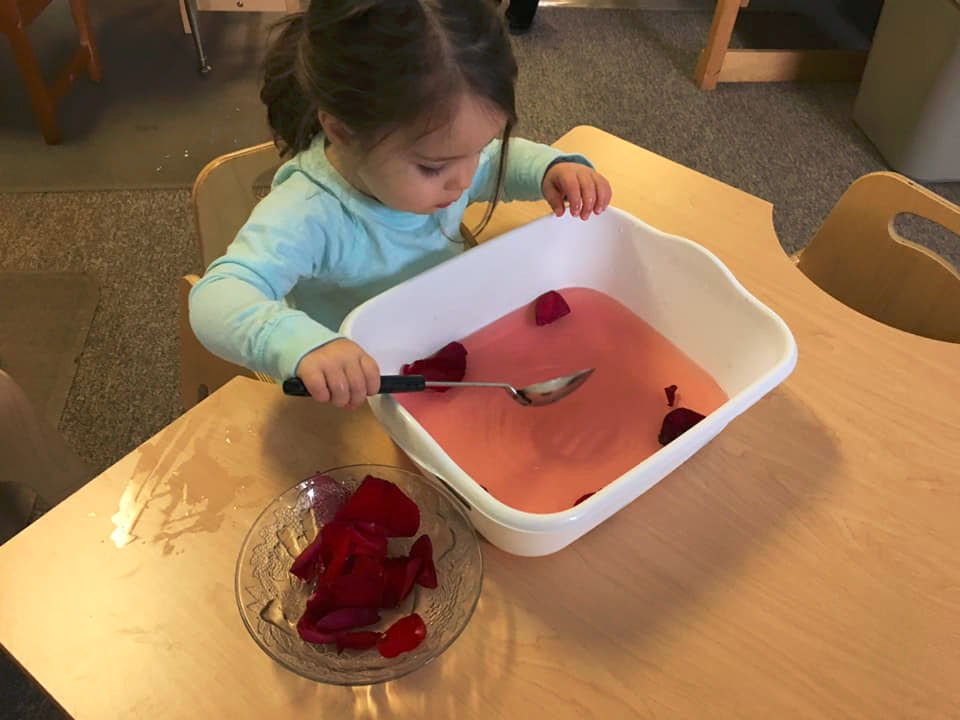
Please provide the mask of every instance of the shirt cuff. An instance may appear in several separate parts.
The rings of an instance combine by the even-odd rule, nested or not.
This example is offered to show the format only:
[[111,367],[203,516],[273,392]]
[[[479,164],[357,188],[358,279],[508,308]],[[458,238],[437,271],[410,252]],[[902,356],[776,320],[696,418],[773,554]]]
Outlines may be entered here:
[[296,376],[296,370],[303,357],[312,351],[344,336],[332,331],[302,313],[296,313],[280,317],[271,332],[266,334],[264,347],[261,353],[262,365],[270,369],[277,379],[281,381]]

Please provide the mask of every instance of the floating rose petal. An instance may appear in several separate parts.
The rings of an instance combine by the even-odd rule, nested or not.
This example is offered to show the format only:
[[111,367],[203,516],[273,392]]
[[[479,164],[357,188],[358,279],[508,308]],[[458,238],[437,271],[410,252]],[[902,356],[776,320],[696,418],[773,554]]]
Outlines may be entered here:
[[585,494],[581,496],[575,501],[574,506],[578,505],[593,495],[596,492],[591,492]]
[[663,389],[666,395],[668,407],[674,407],[676,399],[676,394],[678,389],[677,385],[673,384]]
[[549,324],[570,313],[570,308],[560,293],[556,291],[550,291],[538,297],[535,303],[535,320],[537,325],[541,326]]
[[666,445],[674,440],[682,434],[701,421],[705,416],[697,412],[690,409],[681,407],[671,410],[664,418],[658,439],[661,445]]
[[[407,375],[423,375],[427,380],[438,381],[460,382],[465,378],[467,350],[460,342],[450,342],[431,357],[418,360],[412,363],[403,365],[402,374]],[[434,390],[444,392],[450,388],[430,388]]]

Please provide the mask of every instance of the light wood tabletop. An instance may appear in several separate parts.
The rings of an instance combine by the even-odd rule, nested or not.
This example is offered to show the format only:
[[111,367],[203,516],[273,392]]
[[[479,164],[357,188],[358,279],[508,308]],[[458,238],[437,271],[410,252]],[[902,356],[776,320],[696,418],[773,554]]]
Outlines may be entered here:
[[[717,254],[747,287],[786,321],[799,343],[799,365],[791,377],[669,477],[573,545],[549,557],[519,559],[484,543],[485,581],[478,609],[461,638],[435,662],[395,683],[352,689],[315,684],[285,670],[262,652],[244,629],[234,598],[234,569],[241,543],[256,515],[278,494],[320,468],[359,462],[407,464],[365,409],[351,414],[283,395],[275,386],[246,379],[233,380],[0,548],[0,643],[75,718],[463,718],[946,718],[960,717],[960,347],[896,331],[847,309],[815,287],[793,266],[776,241],[770,204],[593,128],[576,128],[556,144],[588,155],[613,183],[616,205],[661,229],[691,238]],[[499,210],[491,234],[545,213],[545,205],[512,205]]]

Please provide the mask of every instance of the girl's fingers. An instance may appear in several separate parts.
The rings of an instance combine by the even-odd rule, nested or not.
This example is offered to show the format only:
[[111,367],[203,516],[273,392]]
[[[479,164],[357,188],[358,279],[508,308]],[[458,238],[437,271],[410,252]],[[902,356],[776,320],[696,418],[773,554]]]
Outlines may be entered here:
[[351,362],[346,365],[345,370],[345,374],[349,387],[349,395],[348,406],[352,408],[360,407],[367,397],[367,384],[364,372],[361,367],[359,357],[356,362]]
[[582,208],[582,200],[579,179],[575,173],[569,173],[562,176],[559,180],[560,186],[569,206],[571,215],[576,216],[580,215]]
[[350,384],[342,366],[335,367],[326,369],[324,374],[330,394],[330,401],[334,406],[343,408],[349,404],[351,397]]
[[601,175],[597,175],[598,199],[594,210],[597,215],[607,209],[612,199],[612,189],[609,182]]
[[597,190],[592,171],[581,175],[579,180],[582,199],[582,207],[579,215],[582,220],[588,219],[594,209],[597,198]]
[[331,397],[325,377],[324,373],[320,372],[307,378],[301,378],[310,393],[311,397],[319,402],[329,402]]
[[365,385],[366,395],[373,395],[379,392],[380,384],[380,370],[378,364],[371,356],[365,354],[360,357],[360,367],[364,377]]
[[558,217],[562,216],[565,208],[563,194],[553,183],[548,183],[544,193],[544,198]]

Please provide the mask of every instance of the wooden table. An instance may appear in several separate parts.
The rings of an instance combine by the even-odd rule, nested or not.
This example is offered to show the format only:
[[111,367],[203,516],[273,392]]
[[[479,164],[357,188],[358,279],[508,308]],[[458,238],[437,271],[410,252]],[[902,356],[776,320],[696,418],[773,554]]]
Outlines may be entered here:
[[[233,582],[237,552],[252,520],[273,497],[316,469],[347,462],[405,462],[366,411],[349,414],[281,395],[275,387],[247,379],[233,380],[0,549],[0,642],[73,717],[102,718],[517,718],[960,718],[960,348],[892,330],[848,310],[818,290],[793,267],[776,242],[770,204],[596,130],[578,127],[557,145],[587,153],[614,183],[616,204],[667,231],[691,237],[717,253],[741,280],[790,324],[800,347],[800,365],[787,382],[740,418],[673,475],[575,544],[551,557],[523,559],[484,545],[486,573],[481,602],[466,632],[439,660],[398,682],[356,690],[318,685],[293,675],[267,657],[247,634],[235,606]],[[500,213],[495,230],[543,213],[543,206],[516,205]]]

